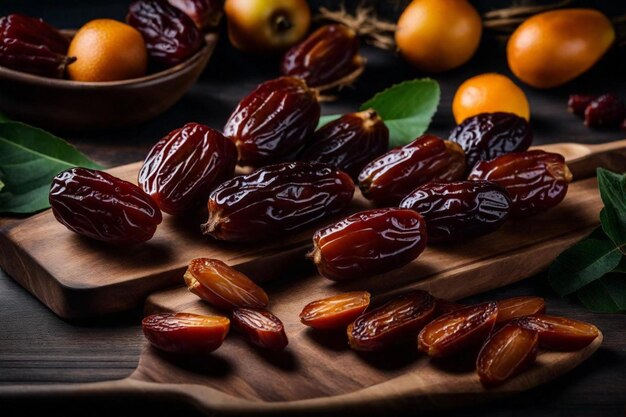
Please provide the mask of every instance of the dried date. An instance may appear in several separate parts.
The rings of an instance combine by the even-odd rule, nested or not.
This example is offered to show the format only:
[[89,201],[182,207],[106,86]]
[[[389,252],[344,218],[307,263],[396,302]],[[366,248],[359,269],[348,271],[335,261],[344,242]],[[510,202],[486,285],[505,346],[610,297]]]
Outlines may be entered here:
[[312,137],[320,117],[320,106],[315,92],[309,88],[303,80],[292,77],[281,77],[261,84],[247,96],[241,100],[224,127],[224,134],[235,142],[239,153],[239,161],[240,165],[261,166],[282,161],[299,151],[308,139]]
[[293,162],[273,165],[258,169],[251,174],[239,176],[225,182],[216,188],[211,195],[208,202],[209,217],[207,223],[202,226],[203,232],[217,239],[231,241],[255,241],[268,239],[283,233],[299,230],[310,226],[320,220],[337,214],[345,209],[351,201],[354,191],[354,183],[347,174],[325,164],[304,162]]
[[127,23],[139,31],[143,36],[149,56],[155,65],[161,68],[168,68],[182,63],[198,51],[203,43],[202,35],[191,18],[182,11],[163,0],[137,0],[130,4],[126,18]]
[[220,260],[205,258],[198,258],[191,261],[184,275],[184,279],[188,289],[202,299],[216,307],[225,310],[248,307],[253,308],[265,308],[269,303],[269,299],[265,291],[244,274],[227,265]]
[[55,28],[49,25],[42,20],[18,14],[11,14],[0,19],[0,65],[15,70],[42,76],[54,78],[62,78],[68,65],[75,61],[76,57],[68,57],[67,53],[69,45],[69,39],[64,36]]
[[482,345],[494,327],[497,317],[498,311],[496,302],[488,302],[459,309],[439,317],[425,326],[418,336],[418,349],[433,357],[444,357],[453,355],[465,350]]
[[538,150],[507,154],[488,161],[482,161],[477,164],[469,175],[469,180],[486,180],[494,182],[504,187],[512,199],[511,215],[517,217],[528,216],[555,206],[563,200],[568,190],[568,185],[572,180],[572,175],[562,155],[554,153],[550,153]]
[[299,157],[303,160],[327,163],[349,174],[352,178],[356,179],[359,173],[367,163],[386,152],[389,144],[389,132],[383,121],[374,110],[369,109],[362,112],[347,114],[336,120],[330,122],[316,131],[312,140]]
[[533,315],[537,315],[545,313],[545,302],[543,298],[530,296],[524,296],[518,297],[497,301],[498,311],[497,324],[503,324],[518,318]]
[[309,256],[316,265],[319,273],[329,279],[338,281],[365,277],[389,271],[402,266],[417,258],[425,248],[427,240],[426,225],[421,215],[413,210],[394,208],[386,208],[365,211],[354,214],[318,230],[313,237],[313,249]]
[[149,152],[139,173],[139,184],[153,199],[163,211],[175,215],[184,213],[206,202],[212,190],[227,179],[233,176],[237,158],[237,150],[233,143],[218,131],[197,123],[189,123],[184,126],[171,132],[157,143]]
[[350,346],[355,350],[366,351],[380,350],[407,339],[414,338],[426,324],[434,317],[436,309],[436,301],[428,292],[416,290],[394,298],[385,304],[361,315],[348,327],[347,332]]
[[167,0],[171,5],[181,10],[191,18],[198,28],[202,31],[214,30],[218,28],[220,22],[223,16],[223,0]]
[[232,321],[235,328],[243,334],[254,345],[265,349],[274,350],[282,350],[288,345],[288,339],[284,330],[284,326],[280,319],[270,312],[266,310],[253,309],[247,308],[238,308],[233,311]]
[[587,127],[598,128],[617,128],[624,120],[626,116],[626,108],[623,101],[616,95],[611,93],[607,93],[592,100],[586,108],[584,114],[584,122]]
[[500,227],[508,217],[511,207],[511,200],[506,190],[499,185],[488,181],[462,181],[446,183],[432,182],[419,187],[401,201],[400,207],[412,209],[420,213],[426,221],[429,242],[453,242],[483,235],[494,231]]
[[468,170],[481,160],[488,160],[510,152],[518,152],[527,150],[533,141],[533,134],[529,124],[525,119],[514,114],[498,112],[496,113],[483,113],[466,119],[451,132],[449,139],[459,144],[465,152]]
[[465,171],[465,159],[464,152],[458,144],[449,141],[445,141],[435,135],[423,135],[405,146],[393,149],[367,164],[358,176],[359,186],[364,196],[382,206],[395,206],[407,195],[417,187],[423,184],[433,181],[453,181],[461,179]]
[[539,336],[539,343],[541,347],[552,350],[568,351],[581,349],[589,345],[599,336],[600,332],[596,326],[588,323],[568,318],[542,315],[536,316],[526,316],[515,321],[520,326],[537,332]]
[[568,110],[572,113],[578,116],[583,117],[586,109],[591,102],[597,97],[593,95],[573,94],[568,97]]
[[199,355],[211,352],[220,347],[229,331],[230,322],[228,318],[220,316],[209,316],[186,313],[165,313],[147,316],[142,321],[142,327],[144,335],[153,346],[160,350],[171,353],[187,355]]
[[302,323],[313,328],[325,330],[340,329],[344,329],[366,310],[370,302],[370,294],[365,291],[356,291],[337,295],[314,301],[305,306],[299,316]]
[[58,174],[53,179],[49,195],[49,201],[55,218],[69,229],[83,236],[113,244],[128,245],[144,242],[151,239],[162,220],[162,215],[156,204],[145,192],[135,185],[98,170],[83,168],[72,168]]

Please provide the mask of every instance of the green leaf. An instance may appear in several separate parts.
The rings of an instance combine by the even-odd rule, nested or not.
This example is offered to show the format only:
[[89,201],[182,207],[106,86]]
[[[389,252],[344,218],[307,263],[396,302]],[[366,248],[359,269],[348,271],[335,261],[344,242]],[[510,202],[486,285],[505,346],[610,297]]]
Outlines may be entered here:
[[61,171],[76,166],[99,169],[101,166],[92,161],[67,142],[43,130],[21,123],[8,121],[0,123],[0,180],[5,184],[0,193],[0,213],[8,213],[21,214],[37,212],[48,207],[48,193],[52,178]]
[[597,312],[614,313],[626,310],[626,275],[619,273],[610,273],[600,279],[593,282],[579,290],[577,293],[579,300],[589,309]]
[[603,230],[609,236],[616,246],[622,246],[626,244],[626,176],[617,174],[601,168],[597,170],[598,183],[601,197],[605,207],[600,214],[600,218]]
[[[389,129],[390,135],[390,147],[405,145],[424,133],[428,127],[437,109],[440,98],[440,91],[439,84],[434,80],[426,78],[407,81],[395,85],[377,94],[366,102],[360,107],[361,111],[372,107],[380,115]],[[340,117],[340,115],[328,115],[320,118],[319,127]]]
[[556,292],[563,296],[571,294],[583,287],[598,279],[618,266],[622,257],[621,253],[610,240],[603,240],[589,238],[577,243],[559,255],[556,260],[552,263],[548,271],[548,280]]

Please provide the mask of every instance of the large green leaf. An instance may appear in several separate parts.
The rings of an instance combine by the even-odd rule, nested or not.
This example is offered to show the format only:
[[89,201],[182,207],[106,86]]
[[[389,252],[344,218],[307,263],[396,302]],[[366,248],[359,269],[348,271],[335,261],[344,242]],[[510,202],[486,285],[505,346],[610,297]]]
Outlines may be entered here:
[[622,273],[610,273],[605,276],[595,281],[584,287],[577,292],[577,296],[586,307],[596,312],[614,313],[622,311],[626,311],[626,275]]
[[43,130],[19,122],[1,122],[0,127],[0,180],[5,185],[0,192],[0,213],[13,213],[20,214],[31,213],[42,210],[48,207],[48,194],[51,181],[54,176],[61,171],[75,166],[79,166],[98,169],[102,167],[92,161],[67,142]]
[[618,247],[626,244],[626,176],[617,174],[601,168],[597,170],[598,184],[602,200],[605,206],[600,215],[601,224],[604,231]]

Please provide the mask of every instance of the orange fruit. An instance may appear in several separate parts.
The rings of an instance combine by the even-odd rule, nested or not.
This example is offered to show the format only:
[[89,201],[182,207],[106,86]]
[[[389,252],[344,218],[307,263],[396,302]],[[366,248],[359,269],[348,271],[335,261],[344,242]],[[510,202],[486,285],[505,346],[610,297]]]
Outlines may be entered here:
[[68,55],[76,57],[76,61],[67,67],[68,76],[71,80],[100,82],[122,80],[144,76],[147,69],[148,56],[145,43],[140,33],[129,25],[110,19],[97,19],[89,22],[79,29],[69,45]]
[[407,61],[419,70],[431,72],[439,72],[446,71],[464,64],[473,56],[479,45],[482,32],[482,24],[481,17],[473,6],[467,0],[414,0],[403,12],[398,21],[395,36],[396,43],[401,54]]
[[527,84],[537,88],[549,88],[561,85],[579,76],[595,64],[606,52],[616,39],[615,31],[609,19],[597,10],[587,9],[563,9],[537,14],[526,20],[514,31],[507,44],[507,57],[510,69],[518,78]]
[[481,113],[492,112],[506,112],[513,113],[528,120],[530,117],[530,110],[528,101],[524,92],[506,76],[496,73],[487,73],[470,78],[461,84],[457,90],[453,99],[452,109],[455,120],[458,125],[467,118]]

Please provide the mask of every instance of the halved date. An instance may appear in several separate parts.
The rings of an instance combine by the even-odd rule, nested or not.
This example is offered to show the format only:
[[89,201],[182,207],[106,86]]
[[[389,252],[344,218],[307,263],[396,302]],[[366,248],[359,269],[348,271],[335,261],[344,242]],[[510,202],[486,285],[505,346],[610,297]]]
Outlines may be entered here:
[[545,313],[545,302],[543,298],[530,296],[521,296],[497,301],[498,311],[497,324],[502,324],[518,318],[533,315],[537,315]]
[[369,109],[361,112],[347,114],[325,125],[315,132],[313,139],[300,156],[302,160],[327,163],[349,174],[352,178],[356,178],[365,165],[373,159],[378,157],[387,151],[389,142],[389,132],[383,121],[374,110]]
[[405,265],[419,256],[425,248],[427,239],[426,226],[424,220],[420,214],[412,210],[393,208],[386,208],[364,211],[351,215],[335,223],[319,229],[313,236],[313,249],[309,256],[316,265],[320,274],[332,280],[347,280],[379,274]]
[[446,357],[480,345],[485,341],[495,325],[498,311],[496,302],[488,302],[459,309],[439,317],[425,326],[418,336],[418,349],[433,357]]
[[538,348],[538,332],[524,328],[512,323],[505,326],[490,337],[482,348],[478,356],[476,363],[477,372],[482,383],[486,385],[499,385],[522,371],[528,367],[535,361]]
[[191,261],[187,270],[184,275],[185,282],[190,291],[216,307],[225,310],[231,310],[235,308],[249,307],[254,308],[265,308],[269,303],[269,299],[265,291],[244,274],[227,265],[220,260],[204,258],[198,258]]
[[358,317],[353,323],[348,326],[347,332],[350,346],[355,350],[364,351],[373,351],[383,349],[407,339],[415,337],[424,326],[435,316],[436,308],[436,301],[429,293],[419,290],[415,290],[394,298],[385,304],[367,312]]
[[233,311],[232,320],[235,328],[243,334],[253,344],[264,349],[277,350],[282,350],[287,346],[288,342],[283,323],[275,315],[268,311],[264,310],[245,308],[238,308]]
[[238,176],[223,183],[214,190],[208,202],[209,219],[202,227],[203,232],[221,240],[234,241],[255,241],[268,239],[283,233],[303,229],[324,218],[335,215],[344,210],[351,201],[354,191],[354,184],[349,175],[325,164],[304,162],[294,162],[273,165],[261,168],[248,175]]
[[417,187],[423,184],[433,181],[453,181],[461,179],[465,170],[465,159],[464,152],[458,144],[445,140],[433,135],[423,135],[405,146],[393,149],[367,164],[358,176],[359,186],[364,196],[382,206],[395,206],[407,195]]
[[214,188],[225,180],[233,176],[237,158],[237,150],[233,143],[219,132],[206,126],[196,123],[189,123],[184,126],[171,132],[157,143],[149,152],[139,173],[139,184],[153,199],[163,211],[175,215],[184,213],[206,202],[211,192]]
[[55,218],[73,232],[97,240],[120,245],[130,245],[144,242],[151,239],[162,220],[162,214],[152,199],[136,185],[120,179],[102,171],[78,167],[65,170],[54,177],[49,194],[49,201]]
[[320,117],[320,106],[315,92],[309,88],[302,79],[291,77],[281,77],[261,84],[247,96],[241,100],[229,118],[224,128],[224,134],[233,140],[237,147],[239,155],[239,161],[240,165],[261,166],[282,161],[288,158],[300,150],[308,139],[312,137]]
[[541,347],[551,350],[569,351],[582,349],[590,344],[599,336],[600,332],[596,326],[585,322],[567,318],[543,315],[537,316],[528,316],[517,320],[516,323],[520,326],[535,331],[539,334],[539,343]]
[[512,200],[511,215],[517,217],[530,215],[552,207],[563,201],[568,189],[568,185],[572,180],[572,175],[562,155],[538,150],[507,154],[490,160],[477,163],[469,176],[469,180],[487,180],[497,183],[506,189]]
[[302,323],[313,328],[326,330],[346,328],[351,323],[366,310],[370,302],[370,294],[365,291],[356,291],[337,295],[314,301],[305,306],[299,316]]
[[209,353],[221,346],[229,330],[230,319],[220,316],[209,316],[186,313],[165,313],[147,316],[142,321],[142,327],[144,335],[152,345],[160,350],[171,353],[196,355]]
[[420,186],[404,198],[400,203],[400,207],[412,209],[422,214],[426,221],[428,232],[429,242],[453,242],[486,234],[495,231],[507,220],[511,206],[511,200],[506,190],[498,184],[487,181],[460,181],[447,183],[433,182]]

